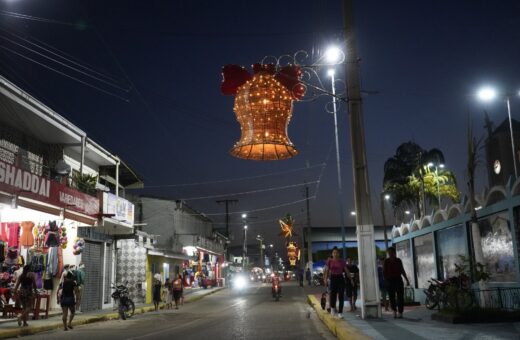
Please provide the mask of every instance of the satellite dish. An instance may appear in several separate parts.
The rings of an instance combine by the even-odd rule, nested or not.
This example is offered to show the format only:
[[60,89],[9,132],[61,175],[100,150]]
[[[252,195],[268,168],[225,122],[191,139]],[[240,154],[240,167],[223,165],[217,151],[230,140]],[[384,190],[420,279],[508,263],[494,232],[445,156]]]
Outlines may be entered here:
[[60,160],[56,163],[55,168],[55,172],[60,175],[69,175],[71,171],[71,166],[68,164],[63,160]]

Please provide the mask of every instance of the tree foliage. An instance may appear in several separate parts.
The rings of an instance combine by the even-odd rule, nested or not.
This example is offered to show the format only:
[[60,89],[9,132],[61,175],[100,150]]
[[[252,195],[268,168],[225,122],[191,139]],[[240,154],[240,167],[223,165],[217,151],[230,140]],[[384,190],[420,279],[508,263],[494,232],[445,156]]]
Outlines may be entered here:
[[[423,211],[424,204],[423,199],[431,204],[438,202],[438,195],[448,198],[455,202],[459,202],[460,196],[457,186],[455,175],[450,171],[442,169],[437,166],[444,163],[444,154],[438,149],[434,148],[430,150],[426,150],[422,148],[417,144],[413,142],[407,142],[400,145],[396,150],[395,155],[387,160],[384,165],[384,170],[383,191],[391,195],[391,202],[394,212],[397,216],[402,217],[403,211],[414,208],[419,212]],[[428,166],[430,162],[438,167],[437,168]]]

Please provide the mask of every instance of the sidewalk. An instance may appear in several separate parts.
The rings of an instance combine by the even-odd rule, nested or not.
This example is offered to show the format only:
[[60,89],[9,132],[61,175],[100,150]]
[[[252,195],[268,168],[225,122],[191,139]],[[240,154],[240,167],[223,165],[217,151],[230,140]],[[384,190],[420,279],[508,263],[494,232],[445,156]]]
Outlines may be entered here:
[[[61,318],[61,312],[55,311],[51,311],[48,319],[32,320],[28,320],[29,327],[19,327],[16,318],[4,319],[0,319],[0,339],[16,337],[27,335],[31,335],[50,330],[63,328],[63,324]],[[119,318],[118,312],[111,309],[105,309],[96,311],[76,314],[72,324],[74,326],[103,321],[113,320]],[[208,295],[213,294],[225,288],[216,288],[206,289],[190,289],[185,291],[185,296],[184,303],[189,303],[197,301]],[[146,313],[154,310],[154,306],[149,304],[141,304],[135,306],[135,314]],[[160,304],[160,308],[164,309],[164,304]]]
[[372,339],[383,340],[404,339],[408,340],[433,339],[453,340],[458,339],[520,339],[520,321],[515,323],[490,323],[468,324],[451,324],[431,320],[431,315],[434,311],[428,310],[423,306],[405,307],[403,319],[393,319],[393,312],[383,312],[382,319],[362,320],[360,316],[360,305],[358,300],[358,311],[348,313],[349,307],[346,302],[342,320],[332,318],[329,313],[321,309],[320,302],[321,294],[309,294],[308,299],[309,303],[316,311],[319,317],[331,331],[335,335],[340,339]]

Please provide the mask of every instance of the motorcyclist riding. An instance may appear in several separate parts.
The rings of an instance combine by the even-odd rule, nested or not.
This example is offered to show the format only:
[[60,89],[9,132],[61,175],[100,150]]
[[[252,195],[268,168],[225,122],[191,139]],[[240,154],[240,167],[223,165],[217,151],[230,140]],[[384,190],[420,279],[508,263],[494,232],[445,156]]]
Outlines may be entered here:
[[277,298],[277,297],[281,296],[281,292],[282,290],[280,277],[278,272],[275,272],[273,277],[272,278],[272,293],[273,297]]

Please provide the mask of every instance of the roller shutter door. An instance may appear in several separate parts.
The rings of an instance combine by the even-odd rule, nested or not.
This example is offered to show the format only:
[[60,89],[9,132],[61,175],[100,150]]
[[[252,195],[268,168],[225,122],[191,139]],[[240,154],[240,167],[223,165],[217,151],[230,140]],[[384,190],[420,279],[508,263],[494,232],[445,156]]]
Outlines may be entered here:
[[82,255],[82,260],[85,266],[85,281],[82,295],[81,308],[83,312],[98,310],[102,309],[102,295],[103,261],[103,243],[96,243],[87,241]]

